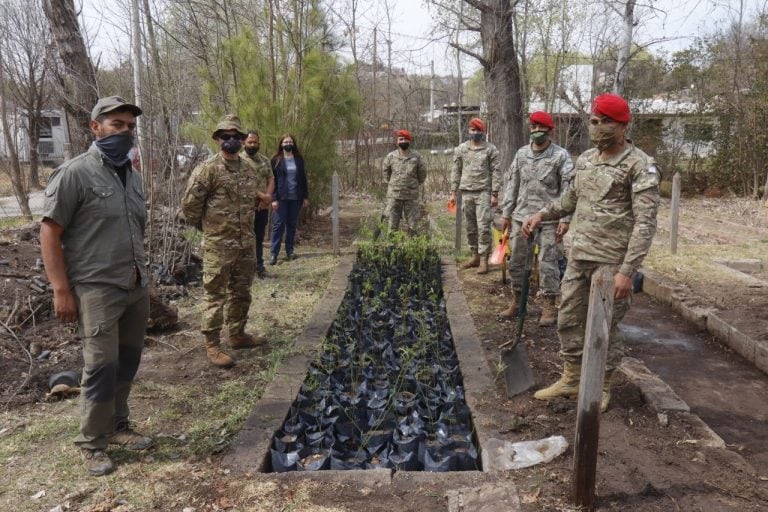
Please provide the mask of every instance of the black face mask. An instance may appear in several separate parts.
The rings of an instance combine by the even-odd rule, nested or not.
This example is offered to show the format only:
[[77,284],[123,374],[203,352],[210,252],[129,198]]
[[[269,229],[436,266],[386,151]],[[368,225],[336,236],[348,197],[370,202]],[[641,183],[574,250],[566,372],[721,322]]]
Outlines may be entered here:
[[409,149],[410,143],[406,142],[401,142],[403,143],[398,143],[398,147],[404,151]]
[[128,154],[133,145],[133,134],[129,132],[123,132],[110,135],[97,140],[94,143],[109,163],[116,167],[120,167],[126,164],[130,161]]
[[222,150],[229,154],[235,154],[239,152],[242,146],[241,141],[236,138],[232,138],[222,142],[221,147]]
[[293,152],[294,148],[294,145],[292,144],[286,144],[282,146],[284,152]]
[[254,147],[248,146],[244,148],[246,153],[250,156],[252,157],[256,155],[257,154],[259,150],[259,146]]
[[480,142],[484,140],[485,138],[485,133],[479,132],[481,133],[470,133],[469,135],[471,140],[475,142]]

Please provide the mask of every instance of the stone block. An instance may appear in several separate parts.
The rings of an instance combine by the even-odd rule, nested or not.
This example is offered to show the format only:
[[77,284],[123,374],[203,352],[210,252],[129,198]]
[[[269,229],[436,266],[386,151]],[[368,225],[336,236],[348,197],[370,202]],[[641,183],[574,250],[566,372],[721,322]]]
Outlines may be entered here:
[[729,340],[729,345],[735,352],[739,354],[751,363],[755,364],[756,343],[750,337],[733,327],[731,329]]
[[707,330],[717,339],[725,346],[730,346],[730,338],[731,326],[718,316],[716,312],[711,312],[707,317]]
[[626,375],[629,380],[638,387],[642,395],[651,408],[656,412],[671,411],[675,411],[690,412],[690,408],[687,403],[683,400],[662,380],[655,374],[648,369],[642,361],[634,358],[626,357],[622,361],[619,370]]
[[762,341],[757,341],[755,348],[755,358],[754,362],[756,367],[768,375],[768,342]]

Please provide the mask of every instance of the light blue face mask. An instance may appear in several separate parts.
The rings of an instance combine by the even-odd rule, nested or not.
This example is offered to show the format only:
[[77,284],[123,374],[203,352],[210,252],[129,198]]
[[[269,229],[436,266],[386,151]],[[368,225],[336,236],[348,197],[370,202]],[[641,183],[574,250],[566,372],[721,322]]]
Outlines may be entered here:
[[107,161],[112,165],[116,167],[121,167],[130,161],[128,154],[133,145],[134,140],[133,135],[129,132],[122,132],[98,139],[94,143]]

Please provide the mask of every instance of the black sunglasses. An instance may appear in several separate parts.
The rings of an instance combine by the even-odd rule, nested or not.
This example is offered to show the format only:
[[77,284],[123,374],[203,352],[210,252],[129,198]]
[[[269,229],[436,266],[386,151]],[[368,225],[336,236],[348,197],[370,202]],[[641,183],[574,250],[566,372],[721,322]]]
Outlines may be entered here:
[[226,141],[233,139],[242,140],[242,136],[239,134],[219,134],[218,136],[221,140]]

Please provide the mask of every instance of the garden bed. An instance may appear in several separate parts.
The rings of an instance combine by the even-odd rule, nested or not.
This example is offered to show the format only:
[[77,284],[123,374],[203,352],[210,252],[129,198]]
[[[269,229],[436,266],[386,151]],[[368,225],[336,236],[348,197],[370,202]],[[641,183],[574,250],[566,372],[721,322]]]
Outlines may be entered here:
[[361,247],[349,276],[346,292],[323,342],[319,356],[310,366],[303,383],[281,427],[273,435],[270,450],[271,471],[333,470],[386,468],[414,471],[456,471],[481,469],[470,410],[465,401],[462,377],[448,319],[442,286],[440,258],[424,239],[416,237],[391,243],[370,243]]

